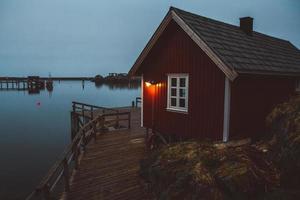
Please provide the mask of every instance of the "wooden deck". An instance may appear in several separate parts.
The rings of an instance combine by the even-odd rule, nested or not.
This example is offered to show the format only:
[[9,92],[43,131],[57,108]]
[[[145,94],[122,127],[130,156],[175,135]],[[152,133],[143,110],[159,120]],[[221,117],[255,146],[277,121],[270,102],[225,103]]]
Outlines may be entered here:
[[64,194],[64,199],[77,200],[87,199],[91,200],[96,199],[107,199],[111,200],[116,199],[148,199],[145,194],[141,186],[141,182],[138,171],[141,158],[143,158],[145,151],[144,139],[145,135],[145,130],[140,127],[140,108],[122,108],[122,111],[131,109],[131,129],[111,131],[97,136],[96,142],[92,141],[87,146],[84,154],[80,161],[79,169],[75,171],[70,186],[70,192]]

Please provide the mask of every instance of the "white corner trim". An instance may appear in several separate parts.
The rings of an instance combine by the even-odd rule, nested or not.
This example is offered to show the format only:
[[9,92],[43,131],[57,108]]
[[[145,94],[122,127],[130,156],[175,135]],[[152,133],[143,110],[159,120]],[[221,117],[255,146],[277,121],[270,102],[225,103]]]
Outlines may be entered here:
[[225,78],[225,84],[224,101],[224,110],[223,127],[223,142],[227,142],[229,138],[229,134],[230,120],[230,108],[231,94],[230,81],[226,76]]
[[144,78],[142,73],[141,78],[141,127],[143,127],[143,101],[144,97],[143,99],[144,91]]
[[223,72],[232,82],[238,75],[234,70],[232,70],[227,66],[225,64],[208,46],[198,35],[194,33],[194,32],[174,11],[171,11],[172,17],[176,22],[191,38],[210,58]]

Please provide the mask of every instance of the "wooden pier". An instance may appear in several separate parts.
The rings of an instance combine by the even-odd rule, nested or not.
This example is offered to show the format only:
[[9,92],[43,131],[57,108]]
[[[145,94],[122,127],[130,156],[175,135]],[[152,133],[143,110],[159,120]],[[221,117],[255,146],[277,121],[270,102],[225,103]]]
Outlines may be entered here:
[[45,81],[36,76],[30,76],[26,78],[18,78],[12,79],[14,78],[6,79],[0,79],[0,92],[1,90],[12,91],[26,91],[26,90],[33,93],[38,93],[40,90],[45,89]]
[[105,134],[98,136],[96,142],[92,142],[88,145],[87,145],[85,153],[80,162],[79,168],[74,175],[73,180],[70,184],[70,191],[64,194],[64,198],[72,200],[87,199],[105,199],[109,200],[118,199],[130,199],[135,200],[146,199],[146,196],[140,184],[139,169],[139,161],[143,158],[145,151],[145,146],[144,142],[145,134],[145,130],[140,127],[140,109],[136,108],[124,108],[119,111],[130,111],[132,116],[131,125],[131,129],[111,131]]
[[27,90],[29,87],[28,81],[26,80],[12,80],[6,81],[0,80],[0,90]]
[[26,200],[37,199],[67,199],[65,200],[81,199],[149,199],[143,189],[139,175],[139,164],[145,153],[145,129],[140,127],[140,108],[130,107],[107,109],[77,102],[73,102],[73,108],[71,116],[73,121],[76,117],[78,119],[71,123],[77,123],[77,127],[73,127],[73,135],[72,143],[67,147],[60,160],[58,160],[38,186],[34,192]]

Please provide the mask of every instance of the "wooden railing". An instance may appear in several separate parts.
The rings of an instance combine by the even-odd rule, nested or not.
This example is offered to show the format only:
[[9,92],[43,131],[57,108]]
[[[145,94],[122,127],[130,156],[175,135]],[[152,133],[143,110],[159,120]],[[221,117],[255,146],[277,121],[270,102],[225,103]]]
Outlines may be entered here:
[[72,108],[73,112],[76,112],[81,114],[83,116],[92,119],[94,118],[94,111],[97,110],[101,112],[97,114],[113,113],[117,113],[118,111],[118,110],[111,108],[102,107],[89,104],[77,102],[73,101],[72,104]]
[[136,97],[135,104],[135,105],[137,108],[139,103],[141,106],[141,97]]
[[73,139],[81,127],[91,120],[93,120],[95,116],[99,115],[110,114],[118,114],[119,112],[119,110],[111,108],[104,107],[83,103],[73,101],[72,103],[71,122],[71,139]]
[[[97,116],[81,127],[73,139],[71,143],[67,147],[61,157],[52,167],[37,187],[25,200],[42,199],[40,198],[48,200],[53,199],[59,199],[59,197],[54,197],[54,191],[56,187],[59,187],[58,184],[63,178],[63,190],[67,193],[70,189],[70,178],[74,170],[78,169],[78,165],[79,157],[85,150],[86,145],[94,138],[95,141],[97,138],[97,132],[102,132],[105,126],[110,123],[118,124],[123,121],[128,121],[127,129],[132,127],[130,126],[131,120],[131,112],[118,112],[112,113],[108,113]],[[97,106],[92,106],[95,108],[100,108]],[[87,104],[84,105],[87,106]]]
[[[108,124],[106,123],[112,124],[116,127],[120,127],[120,122],[125,121],[129,122],[127,124],[127,128],[130,129],[131,127],[131,112],[120,112],[116,113],[110,113],[101,115],[104,117],[104,126]],[[126,117],[127,115],[127,118],[120,118],[121,116],[125,116]],[[114,118],[111,117],[116,117]]]
[[64,178],[64,190],[69,192],[70,186],[70,182],[69,184],[70,177],[72,170],[78,168],[78,160],[79,156],[91,139],[94,138],[96,141],[97,126],[101,125],[104,121],[104,116],[99,116],[94,119],[82,127],[73,140],[68,146],[64,152],[61,157],[52,167],[47,174],[40,183],[34,192],[27,198],[28,200],[38,196],[42,197],[45,199],[52,199],[51,193],[61,179]]

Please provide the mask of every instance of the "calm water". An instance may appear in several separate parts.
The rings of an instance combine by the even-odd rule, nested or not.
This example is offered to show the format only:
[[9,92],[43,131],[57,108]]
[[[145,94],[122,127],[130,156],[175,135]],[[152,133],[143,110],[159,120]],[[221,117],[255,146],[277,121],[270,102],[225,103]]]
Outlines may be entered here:
[[61,82],[54,82],[54,89],[51,94],[46,90],[34,95],[28,95],[28,93],[23,91],[0,91],[0,151],[1,155],[0,160],[0,199],[22,199],[30,193],[39,182],[62,152],[66,146],[70,141],[70,118],[71,102],[76,101],[108,107],[123,106],[130,105],[132,100],[136,97],[140,95],[139,88],[129,88],[126,86],[122,88],[115,88],[104,85],[97,87],[91,82],[85,82],[84,89],[81,81],[65,81]]

